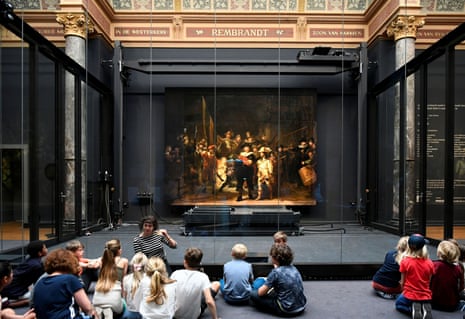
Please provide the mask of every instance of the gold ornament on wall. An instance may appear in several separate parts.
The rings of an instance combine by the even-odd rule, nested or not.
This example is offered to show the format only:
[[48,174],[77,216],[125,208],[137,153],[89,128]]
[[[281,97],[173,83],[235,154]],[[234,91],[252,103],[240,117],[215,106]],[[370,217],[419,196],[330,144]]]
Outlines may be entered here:
[[403,38],[416,38],[417,30],[424,26],[425,22],[423,17],[409,16],[398,16],[395,20],[391,22],[386,31],[389,37],[394,37],[395,42],[396,41]]
[[64,26],[64,33],[65,37],[72,35],[81,37],[85,39],[88,36],[86,35],[94,32],[94,25],[90,19],[83,14],[78,14],[68,13],[66,14],[59,14],[56,19],[57,22]]

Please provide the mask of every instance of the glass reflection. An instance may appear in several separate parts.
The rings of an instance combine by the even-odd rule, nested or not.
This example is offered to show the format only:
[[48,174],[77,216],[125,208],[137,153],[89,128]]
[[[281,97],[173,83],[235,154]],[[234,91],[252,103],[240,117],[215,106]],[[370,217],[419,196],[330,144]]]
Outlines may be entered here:
[[[0,215],[0,223],[1,251],[22,247],[29,240],[30,234],[27,223],[27,219],[30,214],[28,207],[29,201],[29,191],[28,186],[30,181],[28,172],[29,134],[28,114],[29,110],[29,87],[26,80],[29,63],[28,45],[1,26],[0,53],[0,80],[2,92],[0,99],[0,152],[2,163],[2,183],[0,187],[1,192]],[[10,42],[14,45],[5,45]]]

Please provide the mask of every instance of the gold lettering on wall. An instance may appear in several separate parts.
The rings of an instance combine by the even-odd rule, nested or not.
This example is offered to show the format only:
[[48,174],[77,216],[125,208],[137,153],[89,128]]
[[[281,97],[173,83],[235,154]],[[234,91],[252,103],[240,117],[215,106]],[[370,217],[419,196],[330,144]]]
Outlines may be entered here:
[[261,27],[254,28],[250,28],[245,27],[241,28],[230,28],[226,27],[222,28],[204,27],[187,27],[186,30],[186,37],[197,38],[201,37],[210,38],[271,38],[275,39],[278,38],[293,38],[294,34],[293,28],[259,28]]
[[57,28],[51,27],[36,27],[35,29],[41,34],[46,37],[49,36],[63,36],[64,32],[62,28],[56,27]]
[[310,35],[309,33],[310,38],[363,38],[365,34],[364,29],[353,29],[337,30],[326,28],[310,28]]
[[168,27],[146,28],[141,27],[139,28],[131,28],[119,27],[115,27],[114,32],[115,36],[118,37],[126,37],[124,36],[133,37],[146,37],[150,36],[159,37],[170,37],[170,30]]
[[449,30],[418,30],[417,33],[417,38],[426,39],[431,39],[435,41],[443,37],[448,33],[451,31]]

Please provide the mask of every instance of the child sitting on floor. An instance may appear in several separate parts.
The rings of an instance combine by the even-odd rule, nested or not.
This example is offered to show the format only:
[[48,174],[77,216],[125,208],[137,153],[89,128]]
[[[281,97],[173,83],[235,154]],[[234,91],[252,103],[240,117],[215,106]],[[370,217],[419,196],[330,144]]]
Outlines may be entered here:
[[253,290],[250,297],[253,304],[260,310],[280,316],[290,317],[299,315],[304,312],[307,304],[307,299],[304,292],[302,277],[296,267],[292,265],[294,253],[288,245],[277,244],[273,244],[270,250],[271,259],[274,267],[268,275],[263,285],[256,290]]
[[399,240],[395,249],[391,250],[386,253],[383,265],[380,268],[373,277],[372,286],[376,294],[381,297],[387,299],[396,299],[398,295],[402,292],[402,288],[400,284],[401,274],[399,270],[399,264],[408,246],[408,236],[402,236]]
[[13,274],[13,279],[11,283],[3,289],[2,296],[8,298],[8,300],[5,305],[12,308],[27,306],[30,302],[31,292],[33,285],[45,272],[42,259],[47,255],[48,250],[44,242],[40,240],[36,240],[29,243],[27,247],[28,258],[14,269]]
[[140,319],[143,317],[139,312],[140,306],[142,299],[142,294],[140,285],[142,281],[145,276],[145,266],[147,262],[147,258],[142,252],[138,252],[132,257],[130,264],[132,271],[123,278],[123,297],[126,302],[126,309],[123,315],[123,319]]
[[247,304],[249,300],[252,288],[251,284],[253,283],[254,277],[252,269],[252,265],[244,260],[246,258],[248,250],[244,244],[238,243],[233,246],[231,252],[232,260],[228,262],[224,265],[223,278],[212,283],[212,289],[216,292],[220,290],[226,302],[234,305]]
[[407,314],[412,315],[412,319],[432,319],[431,306],[432,293],[430,287],[430,282],[431,278],[434,273],[434,267],[433,262],[429,259],[425,238],[419,234],[414,234],[409,237],[408,244],[408,248],[405,255],[402,259],[400,264],[401,280],[401,286],[404,288],[402,293],[397,299],[395,305],[397,310]]
[[277,231],[277,232],[273,234],[273,240],[275,244],[279,244],[286,245],[287,243],[287,234],[283,231]]
[[464,288],[464,275],[462,267],[458,264],[458,260],[460,253],[459,247],[451,241],[441,241],[437,248],[437,255],[439,259],[434,261],[435,273],[432,278],[431,282],[432,296],[432,308],[443,311],[451,311],[462,310],[465,306],[465,301],[460,301],[460,294]]

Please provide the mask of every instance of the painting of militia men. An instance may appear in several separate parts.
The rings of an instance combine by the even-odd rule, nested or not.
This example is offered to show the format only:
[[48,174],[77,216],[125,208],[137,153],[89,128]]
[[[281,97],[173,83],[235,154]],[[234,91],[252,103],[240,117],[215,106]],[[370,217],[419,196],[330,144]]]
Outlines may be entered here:
[[170,201],[178,204],[222,202],[235,203],[273,204],[277,202],[300,205],[315,205],[315,190],[317,183],[317,140],[315,114],[315,93],[310,91],[290,90],[279,93],[275,90],[219,90],[215,96],[199,91],[174,91],[169,97],[170,111],[166,123],[179,123],[168,128],[167,139],[165,158],[165,189]]

